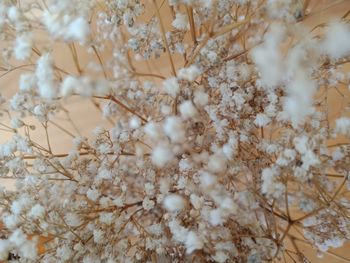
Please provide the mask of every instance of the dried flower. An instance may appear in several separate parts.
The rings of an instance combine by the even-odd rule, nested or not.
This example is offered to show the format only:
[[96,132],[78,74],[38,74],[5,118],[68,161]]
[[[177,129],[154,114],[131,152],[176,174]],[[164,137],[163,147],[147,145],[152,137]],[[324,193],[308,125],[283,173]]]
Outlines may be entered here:
[[[0,260],[7,260],[12,253],[18,262],[86,262],[273,262],[289,256],[294,262],[307,260],[299,246],[301,242],[323,253],[343,245],[350,237],[349,167],[350,159],[350,108],[349,99],[350,75],[346,72],[350,54],[349,12],[336,20],[309,27],[308,19],[318,12],[309,1],[293,0],[258,1],[254,0],[171,0],[166,2],[131,0],[75,0],[17,1],[1,0],[0,5],[0,34],[1,40],[0,79],[18,70],[18,89],[9,89],[15,93],[0,95],[1,134],[0,155],[0,178],[14,181],[13,188],[0,188],[1,233],[0,246]],[[75,114],[76,103],[80,103],[86,115]],[[95,124],[90,130],[81,131],[81,123]]]

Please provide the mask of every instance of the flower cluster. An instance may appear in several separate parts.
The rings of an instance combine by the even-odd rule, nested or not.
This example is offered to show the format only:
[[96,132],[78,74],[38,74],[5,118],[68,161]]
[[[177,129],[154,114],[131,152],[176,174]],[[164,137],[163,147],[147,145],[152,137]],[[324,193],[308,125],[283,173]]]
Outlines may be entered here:
[[[69,0],[25,1],[0,0],[0,36],[3,42],[0,64],[1,78],[22,70],[16,92],[12,97],[0,96],[0,132],[8,136],[0,146],[0,179],[15,180],[15,189],[0,188],[0,213],[3,226],[0,230],[0,260],[6,260],[11,253],[19,262],[220,262],[269,262],[290,256],[295,263],[307,260],[299,248],[301,242],[325,254],[330,248],[341,247],[350,237],[350,203],[348,197],[350,173],[350,74],[346,71],[350,60],[350,27],[349,12],[339,19],[308,28],[305,24],[313,13],[307,0],[171,0],[167,1],[111,0]],[[99,110],[101,118],[89,135],[83,136],[70,114],[68,102],[76,99]],[[53,128],[71,138],[72,147],[60,153],[54,146]],[[63,50],[72,65],[63,67],[56,52]],[[39,131],[43,136],[39,142],[32,135]],[[68,120],[62,125],[62,115]],[[336,108],[331,102],[336,97]]]

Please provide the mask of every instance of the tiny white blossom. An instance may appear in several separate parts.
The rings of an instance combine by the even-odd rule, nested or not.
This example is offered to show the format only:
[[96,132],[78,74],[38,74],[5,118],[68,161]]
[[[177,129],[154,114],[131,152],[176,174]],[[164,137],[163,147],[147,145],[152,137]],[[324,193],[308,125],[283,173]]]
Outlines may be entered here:
[[65,220],[68,225],[74,227],[76,227],[80,225],[82,221],[81,222],[81,218],[77,214],[73,213],[67,213],[65,216]]
[[99,229],[95,229],[94,231],[93,229],[93,239],[96,244],[103,244],[105,241],[105,236],[103,231]]
[[68,259],[72,256],[73,252],[67,245],[63,245],[63,246],[57,248],[57,252],[56,252],[58,257],[62,260],[65,261],[70,260]]
[[179,195],[175,194],[172,194],[165,197],[164,201],[164,205],[165,209],[166,209],[171,212],[175,212],[179,211],[183,209],[185,205],[184,199]]
[[185,101],[179,106],[179,110],[183,119],[187,119],[195,117],[197,113],[197,111],[196,109],[191,101]]
[[86,41],[89,34],[90,34],[90,30],[88,22],[82,17],[77,17],[71,22],[70,22],[64,36],[66,40],[71,41],[75,41],[84,42]]
[[179,71],[179,77],[183,79],[187,80],[191,82],[195,80],[199,76],[201,72],[199,68],[195,65],[192,65],[187,68],[181,68]]
[[194,232],[193,231],[189,231],[187,235],[185,243],[186,249],[187,254],[191,254],[193,251],[198,250],[203,248],[204,244],[200,237]]
[[172,26],[179,30],[186,30],[188,25],[188,16],[186,14],[176,13],[176,16],[174,21],[173,19]]
[[10,242],[8,240],[0,239],[0,260],[3,260],[4,261],[8,259],[9,253],[12,247],[10,244]]
[[206,106],[208,104],[209,98],[208,94],[203,91],[198,90],[200,91],[195,91],[194,96],[194,103],[198,106]]
[[350,54],[350,48],[347,44],[350,40],[350,29],[349,25],[343,22],[332,22],[327,29],[326,36],[326,37],[323,44],[324,46],[325,51],[329,54],[331,58],[336,59],[338,59],[346,55]]
[[167,164],[173,160],[174,156],[173,152],[171,150],[168,146],[161,144],[160,144],[153,149],[152,154],[152,161],[156,166],[161,167],[165,166]]
[[350,138],[350,118],[344,117],[342,117],[336,120],[336,126],[335,131],[343,135],[349,136]]
[[26,235],[23,233],[21,229],[16,229],[11,235],[9,238],[9,241],[14,244],[14,245],[19,247],[25,243],[27,239]]
[[147,135],[153,139],[159,139],[162,135],[163,133],[160,125],[156,123],[151,121],[152,122],[148,122],[144,127],[144,130]]
[[200,209],[201,205],[202,207],[203,202],[202,198],[201,198],[194,194],[191,194],[190,197],[190,201],[192,205],[195,209]]
[[94,188],[90,188],[87,192],[86,194],[89,199],[93,201],[97,201],[97,200],[100,196],[100,194],[98,190]]
[[15,45],[14,52],[16,59],[20,60],[24,60],[29,58],[31,54],[32,50],[32,44],[33,46],[32,39],[32,34],[30,33],[24,33],[22,34],[17,36]]
[[21,246],[19,250],[20,251],[20,255],[21,257],[29,259],[33,261],[37,258],[38,254],[37,249],[37,240],[38,239],[34,238],[30,240],[28,240],[23,244]]
[[259,127],[264,127],[268,124],[270,123],[271,119],[269,117],[262,113],[258,113],[254,121],[254,124]]
[[147,211],[151,210],[153,207],[154,209],[155,203],[152,199],[151,201],[148,197],[145,197],[142,204],[143,208]]
[[216,251],[215,256],[214,254],[213,259],[216,261],[214,262],[223,263],[227,262],[227,261],[229,258],[227,254],[225,252],[221,251]]
[[216,226],[223,224],[225,220],[224,221],[223,212],[219,207],[218,209],[214,209],[210,211],[209,217],[209,221],[211,225]]
[[212,172],[215,173],[219,173],[225,171],[227,167],[227,160],[223,154],[219,153],[218,153],[210,156],[208,165],[208,169]]
[[163,126],[165,134],[171,139],[171,141],[176,143],[176,142],[180,143],[184,141],[185,139],[185,129],[182,121],[179,117],[171,116],[165,119],[164,126]]
[[35,87],[36,83],[36,78],[34,74],[30,73],[24,73],[20,75],[19,87],[21,91],[29,91],[33,89]]
[[132,117],[129,122],[129,124],[130,128],[135,129],[139,128],[141,126],[141,122],[140,118],[136,117]]
[[31,217],[36,219],[37,218],[41,218],[43,217],[45,213],[45,209],[42,205],[38,204],[36,204],[36,205],[32,207],[28,215]]
[[65,77],[61,85],[60,92],[61,96],[69,96],[74,94],[74,93],[77,89],[77,87],[81,85],[78,79],[77,78],[70,75],[69,75]]
[[180,86],[176,78],[174,77],[166,79],[163,83],[163,86],[165,90],[168,94],[174,98],[177,96],[180,91]]
[[51,55],[52,54],[46,53],[41,56],[37,62],[36,75],[38,82],[39,93],[42,98],[47,99],[53,99],[56,95],[57,92],[54,81],[53,63],[53,59]]
[[169,227],[172,234],[173,235],[173,239],[177,241],[178,242],[185,243],[187,238],[188,232],[189,232],[185,227],[181,226],[179,222],[177,220],[173,220],[169,222]]
[[214,186],[217,182],[216,177],[211,174],[207,172],[202,172],[200,178],[200,182],[202,187],[205,188],[210,188]]

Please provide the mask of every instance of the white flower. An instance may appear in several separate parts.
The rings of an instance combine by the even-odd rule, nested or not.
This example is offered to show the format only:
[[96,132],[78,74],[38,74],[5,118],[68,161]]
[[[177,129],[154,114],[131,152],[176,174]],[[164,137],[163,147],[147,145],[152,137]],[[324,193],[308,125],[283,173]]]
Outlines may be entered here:
[[78,42],[84,43],[86,42],[90,33],[90,28],[89,24],[86,19],[86,18],[81,15],[72,16],[68,14],[67,10],[64,10],[68,8],[68,4],[64,8],[64,4],[59,8],[67,12],[67,14],[63,15],[60,12],[60,10],[50,11],[52,12],[46,11],[44,12],[42,17],[44,25],[45,25],[49,33],[55,38],[60,38],[67,42],[80,41]]
[[63,261],[68,261],[70,257],[71,259],[72,254],[72,250],[66,245],[64,245],[62,246],[57,248],[56,252],[58,257]]
[[21,199],[19,200],[14,201],[11,205],[11,211],[15,214],[17,215],[21,213],[24,207],[24,204]]
[[308,137],[304,135],[297,137],[294,138],[293,142],[296,150],[301,154],[305,154],[308,150]]
[[136,129],[140,127],[141,126],[141,122],[140,118],[139,118],[135,116],[131,117],[129,121],[129,125],[131,129]]
[[86,41],[89,34],[90,34],[90,30],[88,22],[82,17],[77,17],[72,21],[70,22],[64,35],[64,38],[68,41],[75,41],[84,42]]
[[267,116],[265,115],[267,114],[260,113],[258,115],[257,113],[255,120],[254,119],[254,124],[259,127],[264,127],[268,124],[270,123],[271,119]]
[[20,221],[20,219],[18,215],[10,214],[5,214],[2,218],[2,220],[4,224],[8,229],[12,229],[16,228],[17,224],[18,225]]
[[344,117],[342,117],[336,120],[336,126],[335,131],[343,135],[350,136],[350,118]]
[[11,123],[11,127],[16,129],[20,128],[24,126],[24,123],[20,118],[14,117],[11,120],[10,125]]
[[327,29],[326,36],[323,45],[325,50],[331,58],[336,59],[338,59],[350,54],[350,47],[348,44],[350,41],[350,28],[348,24],[344,22],[332,22]]
[[185,205],[185,202],[183,198],[179,195],[175,194],[171,194],[164,198],[164,202],[163,202],[165,209],[169,211],[170,212],[175,212],[179,211],[183,209]]
[[23,233],[21,229],[16,229],[11,235],[9,239],[9,241],[18,247],[22,245],[26,242],[27,238],[25,234]]
[[29,259],[33,261],[36,259],[37,255],[37,239],[33,238],[34,239],[28,240],[23,244],[20,247],[19,252],[20,250],[20,255],[21,257]]
[[223,145],[222,150],[223,153],[228,160],[230,160],[236,155],[237,151],[238,144],[237,139],[235,136],[231,135],[228,142],[227,143]]
[[174,21],[173,19],[172,26],[179,30],[186,30],[188,25],[188,16],[186,14],[176,13],[176,16]]
[[214,262],[223,263],[227,262],[227,261],[229,258],[227,254],[222,251],[216,251],[215,256],[214,254],[213,259],[216,261]]
[[222,200],[221,200],[219,204],[221,209],[227,214],[234,214],[236,213],[238,208],[237,206],[230,197],[226,197]]
[[190,201],[193,207],[198,210],[202,205],[204,201],[202,200],[204,199],[199,197],[195,194],[191,194],[190,197]]
[[105,241],[105,236],[103,231],[99,229],[94,229],[93,232],[93,238],[95,243],[98,244],[103,244]]
[[209,51],[206,56],[207,56],[208,60],[213,63],[217,61],[217,53],[213,52],[214,51]]
[[305,73],[298,73],[288,85],[287,89],[288,91],[288,95],[283,104],[283,110],[287,113],[288,117],[291,121],[293,126],[296,127],[301,124],[303,124],[307,116],[314,112],[313,103],[313,97],[316,90],[316,86],[315,82],[308,77]]
[[80,225],[82,221],[81,220],[80,216],[74,213],[67,213],[65,216],[65,220],[67,224],[68,225],[74,227],[76,227]]
[[113,204],[114,204],[118,207],[123,207],[124,205],[124,201],[123,197],[119,196],[121,197],[118,197],[113,200]]
[[32,50],[32,44],[33,46],[32,39],[32,34],[28,32],[17,35],[14,50],[14,52],[16,59],[20,60],[24,60],[29,58],[31,54]]
[[213,187],[217,182],[216,177],[209,173],[205,172],[201,172],[200,181],[201,185],[204,189]]
[[179,78],[181,78],[187,80],[191,82],[195,80],[201,73],[200,69],[195,65],[192,65],[186,68],[181,68],[179,71]]
[[114,219],[114,214],[112,213],[101,213],[100,216],[100,222],[105,224],[110,225],[113,223]]
[[197,106],[202,106],[202,107],[207,105],[209,100],[209,98],[208,94],[203,91],[199,90],[197,90],[196,92],[195,90],[194,97],[194,102],[196,105]]
[[179,117],[171,116],[165,119],[164,126],[163,126],[165,134],[170,138],[172,142],[177,143],[179,143],[184,142],[185,138],[185,129],[181,119]]
[[0,260],[3,260],[4,261],[8,259],[9,253],[11,249],[11,246],[9,241],[7,240],[0,239]]
[[160,144],[153,149],[152,154],[152,161],[156,166],[161,167],[165,166],[167,164],[173,160],[174,156],[173,152],[171,150],[168,146],[164,144]]
[[180,87],[178,82],[176,78],[174,77],[170,77],[172,78],[169,78],[164,81],[163,82],[163,86],[165,90],[167,93],[168,94],[174,98],[178,95],[180,91]]
[[337,148],[332,154],[332,160],[337,161],[338,161],[345,157],[345,155],[341,149]]
[[156,123],[151,121],[152,122],[148,122],[144,127],[144,131],[146,134],[147,135],[153,139],[157,140],[158,139],[162,136],[163,133],[160,125]]
[[53,99],[56,95],[56,89],[54,81],[53,60],[51,54],[47,53],[45,54],[44,54],[39,58],[37,62],[36,75],[38,82],[39,93],[42,98],[47,99]]
[[264,43],[258,46],[252,50],[251,55],[253,60],[257,66],[259,71],[261,74],[261,78],[263,85],[267,87],[267,88],[274,87],[279,83],[283,75],[282,56],[279,50],[279,45],[283,38],[285,28],[278,24],[272,24],[268,33],[267,33],[265,37]]
[[185,227],[181,226],[179,222],[175,219],[169,222],[169,227],[171,232],[173,236],[173,239],[177,241],[178,242],[185,243],[187,238],[188,232],[189,232]]
[[90,188],[87,192],[86,194],[89,199],[95,202],[97,201],[97,200],[100,196],[100,195],[99,191],[95,188]]
[[262,193],[267,195],[271,195],[276,198],[280,198],[282,194],[283,194],[285,189],[285,185],[277,181],[277,179],[279,175],[279,171],[275,168],[265,168],[262,172],[262,182],[261,191]]
[[13,5],[14,6],[12,6],[8,9],[8,13],[7,14],[9,19],[13,22],[18,22],[21,17],[21,15],[17,7]]
[[209,171],[210,171],[214,173],[219,173],[225,171],[227,168],[227,160],[224,155],[220,153],[216,153],[216,154],[211,155],[209,159],[208,166]]
[[33,110],[33,112],[35,115],[40,116],[40,117],[45,116],[45,115],[47,111],[43,105],[39,104],[40,105],[36,105]]
[[142,204],[143,208],[147,211],[148,211],[154,208],[155,203],[154,201],[149,199],[149,197],[145,197]]
[[33,89],[36,84],[36,78],[34,74],[30,73],[24,73],[20,75],[19,87],[21,91],[29,91]]
[[76,77],[69,75],[65,77],[61,85],[60,92],[61,96],[69,96],[73,94],[78,88],[81,84],[79,80]]
[[209,221],[211,225],[216,226],[223,224],[225,221],[223,215],[223,211],[219,208],[218,208],[210,211],[209,217]]
[[32,207],[28,215],[30,217],[35,218],[33,219],[41,218],[43,217],[45,213],[45,209],[42,205],[38,204],[36,204],[36,205]]
[[306,171],[308,170],[310,166],[314,166],[320,163],[320,161],[316,155],[312,150],[308,150],[305,154],[302,155],[302,163],[303,161],[302,168],[305,169]]
[[186,101],[185,101],[179,106],[179,110],[183,119],[187,119],[195,117],[197,113],[197,111],[192,102],[188,100]]
[[326,239],[323,243],[319,244],[319,243],[316,244],[319,250],[323,252],[326,252],[330,247],[337,248],[343,246],[344,242],[344,240],[338,237],[335,237],[331,239]]
[[191,254],[193,251],[198,250],[203,248],[204,244],[200,237],[194,232],[193,231],[189,231],[187,235],[185,243],[186,249],[187,254]]

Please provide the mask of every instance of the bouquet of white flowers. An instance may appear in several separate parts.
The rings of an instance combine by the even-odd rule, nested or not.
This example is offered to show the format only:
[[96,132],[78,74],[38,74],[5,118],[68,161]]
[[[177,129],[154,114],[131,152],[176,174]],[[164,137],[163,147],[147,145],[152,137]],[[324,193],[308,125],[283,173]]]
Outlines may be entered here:
[[[308,262],[299,246],[302,242],[322,253],[339,257],[328,249],[342,246],[350,237],[350,207],[348,185],[350,166],[350,75],[347,71],[350,60],[350,12],[346,10],[336,19],[310,27],[308,20],[318,13],[313,1],[303,0],[67,0],[0,0],[0,34],[1,40],[0,79],[20,70],[19,87],[11,98],[0,96],[0,131],[7,139],[0,146],[0,178],[15,180],[15,190],[4,187],[0,190],[0,213],[3,226],[0,230],[0,260],[7,260],[10,253],[18,262],[269,262],[288,259],[294,262]],[[82,136],[67,107],[70,100],[79,98],[98,110],[102,120],[89,136]],[[72,140],[72,148],[66,152],[59,152],[54,145],[53,127]],[[43,139],[37,140],[32,135],[42,130]],[[331,98],[335,98],[337,111],[332,108]],[[73,68],[58,61],[72,61]],[[66,116],[66,125],[62,125],[61,116]]]

